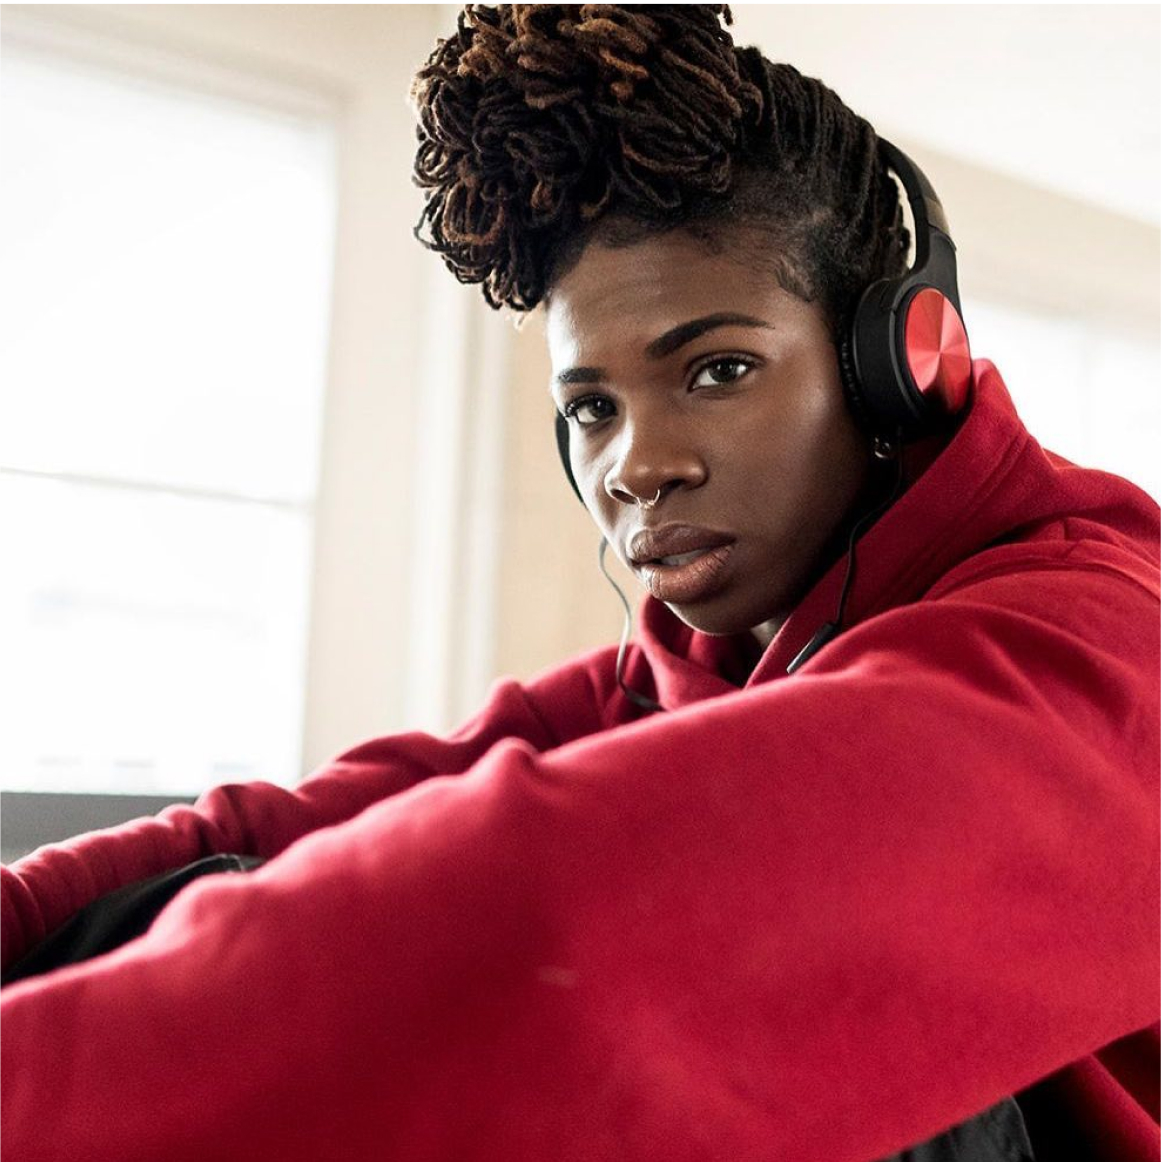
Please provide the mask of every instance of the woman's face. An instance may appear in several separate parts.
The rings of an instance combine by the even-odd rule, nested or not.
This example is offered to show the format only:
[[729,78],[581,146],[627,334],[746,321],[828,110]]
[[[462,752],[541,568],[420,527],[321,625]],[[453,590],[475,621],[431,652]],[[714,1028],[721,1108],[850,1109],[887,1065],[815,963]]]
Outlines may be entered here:
[[728,255],[716,257],[688,233],[676,232],[615,250],[593,242],[553,287],[546,309],[547,338],[553,367],[552,392],[558,409],[568,415],[571,465],[586,504],[610,546],[650,591],[688,625],[712,635],[752,630],[767,641],[832,557],[833,540],[868,477],[870,445],[854,426],[843,399],[836,354],[820,306],[805,302]]

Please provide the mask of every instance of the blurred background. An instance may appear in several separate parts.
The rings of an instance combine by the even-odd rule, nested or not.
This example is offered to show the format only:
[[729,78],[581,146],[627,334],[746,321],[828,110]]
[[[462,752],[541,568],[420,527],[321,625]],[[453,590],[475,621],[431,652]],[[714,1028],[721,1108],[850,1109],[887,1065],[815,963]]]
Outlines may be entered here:
[[[423,200],[409,180],[416,134],[406,93],[413,73],[455,25],[457,5],[143,5],[0,5],[0,545],[0,754],[5,860],[46,840],[130,816],[223,782],[259,778],[290,785],[335,753],[371,736],[409,729],[443,731],[472,713],[497,675],[525,677],[582,649],[617,640],[622,610],[596,569],[597,535],[557,466],[541,320],[493,313],[411,237]],[[996,362],[1026,423],[1042,443],[1078,462],[1118,472],[1160,496],[1161,9],[1154,5],[808,5],[735,5],[734,37],[821,79],[923,166],[944,201],[958,248],[961,292],[973,353]]]

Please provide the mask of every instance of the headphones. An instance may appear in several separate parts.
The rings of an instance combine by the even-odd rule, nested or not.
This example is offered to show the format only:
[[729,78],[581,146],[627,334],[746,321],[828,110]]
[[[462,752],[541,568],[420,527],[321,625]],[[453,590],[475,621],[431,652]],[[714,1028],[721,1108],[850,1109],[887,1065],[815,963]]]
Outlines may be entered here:
[[[924,173],[901,151],[880,137],[878,145],[884,162],[900,177],[911,209],[915,228],[915,264],[900,278],[876,280],[863,292],[839,349],[840,376],[848,405],[860,427],[875,436],[912,441],[937,432],[967,407],[971,384],[971,357],[958,294],[955,251],[942,205]],[[555,424],[557,446],[569,484],[584,503],[570,465],[568,420],[558,411]]]

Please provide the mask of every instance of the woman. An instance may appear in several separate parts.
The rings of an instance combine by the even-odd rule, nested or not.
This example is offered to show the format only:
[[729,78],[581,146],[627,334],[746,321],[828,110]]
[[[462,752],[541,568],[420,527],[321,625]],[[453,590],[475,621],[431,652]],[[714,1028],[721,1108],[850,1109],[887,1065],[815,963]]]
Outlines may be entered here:
[[[417,734],[366,741],[289,791],[258,783],[214,789],[195,805],[39,852],[2,875],[6,966],[103,894],[218,852],[268,860],[249,874],[208,878],[182,892],[143,936],[108,954],[18,982],[4,990],[4,1144],[21,1157],[875,1159],[925,1142],[942,1157],[1027,1157],[1016,1095],[1039,1158],[1156,1158],[1157,508],[1139,489],[1045,453],[1021,426],[996,370],[983,359],[958,372],[950,349],[918,416],[879,408],[882,377],[859,335],[859,300],[874,281],[905,276],[908,234],[888,168],[889,148],[821,84],[731,44],[718,7],[470,6],[415,81],[427,243],[495,306],[544,310],[566,468],[602,535],[647,588],[637,642],[577,658],[525,684],[501,682],[476,718],[444,741]],[[911,174],[923,245],[938,250],[940,215]]]

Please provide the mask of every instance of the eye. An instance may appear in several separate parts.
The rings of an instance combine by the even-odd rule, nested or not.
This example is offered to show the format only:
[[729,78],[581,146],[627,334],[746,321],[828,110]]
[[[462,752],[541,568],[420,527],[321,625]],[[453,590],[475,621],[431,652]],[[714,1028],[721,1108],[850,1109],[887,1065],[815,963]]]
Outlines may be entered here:
[[755,361],[735,356],[719,356],[701,365],[697,371],[694,379],[690,386],[693,389],[727,385],[737,381],[756,366]]
[[570,402],[564,407],[563,414],[568,419],[575,419],[579,426],[589,426],[609,417],[615,412],[612,402],[606,397],[597,395],[586,395]]

